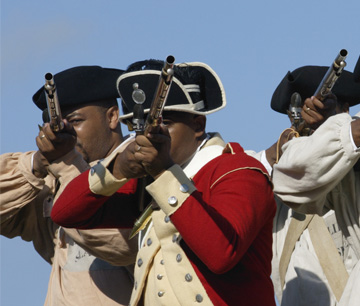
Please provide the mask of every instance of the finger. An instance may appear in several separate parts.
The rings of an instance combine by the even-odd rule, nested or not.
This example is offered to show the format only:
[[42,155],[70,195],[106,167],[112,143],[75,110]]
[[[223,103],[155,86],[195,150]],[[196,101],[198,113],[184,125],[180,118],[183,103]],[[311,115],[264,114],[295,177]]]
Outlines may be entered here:
[[36,141],[37,145],[39,142],[39,145],[43,145],[47,139],[46,134],[46,130],[44,130],[45,125],[39,129],[39,132],[37,138],[36,136]]
[[38,136],[40,139],[40,140],[44,140],[42,139],[46,138],[46,136],[44,132],[40,132]]
[[309,108],[309,104],[306,104],[304,103],[301,113],[302,118],[305,120],[307,119],[305,118],[311,117],[311,112],[312,110],[310,106]]
[[317,99],[314,97],[310,97],[312,98],[307,98],[304,103],[303,109],[306,111],[312,110],[316,110],[316,106],[314,104],[314,99]]
[[322,110],[326,108],[326,107],[323,101],[320,100],[313,96],[312,98],[311,96],[311,101],[313,105],[313,109],[316,110],[316,109],[318,110]]
[[134,145],[135,144],[134,150],[136,146],[137,145],[143,147],[145,147],[152,146],[151,142],[148,137],[147,137],[143,135],[137,135],[135,139]]
[[45,123],[42,130],[43,134],[45,135],[48,140],[53,141],[56,139],[56,136],[52,130],[49,123]]
[[320,111],[324,108],[324,104],[319,100],[316,97],[312,96],[314,97],[308,98],[306,99],[303,106],[303,111],[308,115],[312,117],[316,116],[315,117],[319,115],[319,111]]
[[142,162],[145,160],[151,160],[158,156],[158,152],[155,147],[151,146],[138,146],[138,144],[135,148],[133,156],[137,162]]
[[303,120],[307,123],[309,123],[309,122],[312,118],[309,113],[310,109],[309,110],[303,109],[301,112],[301,116]]
[[170,141],[170,137],[166,135],[160,134],[151,134],[150,138],[149,136],[148,138],[151,144],[155,145],[162,144],[163,144]]
[[134,153],[139,153],[141,150],[141,146],[137,144],[134,146]]
[[35,139],[37,147],[38,147],[41,152],[42,145],[43,146],[42,142],[42,138],[39,137],[41,136],[37,136]]
[[46,137],[47,136],[43,134],[36,137],[36,144],[40,152],[42,153],[51,151],[54,148],[52,144]]
[[324,106],[324,110],[335,110],[337,103],[337,99],[335,95],[331,94],[330,94],[325,97],[323,102]]
[[303,119],[309,126],[316,125],[323,121],[324,119],[325,118],[321,114],[314,110],[310,109],[307,109],[306,107],[302,110],[301,115]]
[[160,132],[160,125],[153,126],[149,125],[151,126],[148,126],[147,131],[147,133],[154,134],[156,134]]
[[153,127],[150,129],[149,130],[150,137],[154,135],[160,134],[171,137],[170,136],[167,126],[162,123],[156,127]]
[[147,136],[147,137],[152,143],[157,144],[161,144],[170,141],[171,139],[168,128],[164,124],[160,124],[162,125],[159,125],[159,133],[149,133]]

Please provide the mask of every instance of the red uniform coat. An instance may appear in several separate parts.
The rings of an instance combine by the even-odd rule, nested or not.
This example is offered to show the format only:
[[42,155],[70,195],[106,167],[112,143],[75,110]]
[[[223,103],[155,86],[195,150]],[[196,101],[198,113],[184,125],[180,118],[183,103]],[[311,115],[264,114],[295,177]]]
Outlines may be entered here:
[[[270,278],[271,264],[272,226],[276,208],[271,183],[262,164],[244,153],[243,149],[237,144],[232,144],[225,153],[209,162],[198,171],[193,180],[196,189],[171,216],[171,221],[182,236],[181,245],[214,305],[275,305],[273,286]],[[131,226],[136,216],[134,209],[136,180],[131,180],[112,197],[105,197],[92,194],[88,186],[88,173],[84,173],[70,183],[56,203],[52,212],[53,220],[63,226],[83,228],[110,227],[124,227]]]

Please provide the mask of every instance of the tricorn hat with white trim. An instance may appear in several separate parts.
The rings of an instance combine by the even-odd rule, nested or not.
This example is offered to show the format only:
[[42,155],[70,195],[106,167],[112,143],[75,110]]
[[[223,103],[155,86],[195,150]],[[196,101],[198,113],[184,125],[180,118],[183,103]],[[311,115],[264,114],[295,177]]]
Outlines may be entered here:
[[[206,64],[199,62],[191,62],[189,63],[183,63],[174,65],[174,74],[171,86],[165,106],[163,111],[176,111],[185,112],[202,115],[206,115],[217,111],[225,107],[226,103],[225,91],[221,81],[217,74]],[[134,84],[145,93],[145,100],[143,103],[144,113],[148,113],[156,90],[161,72],[165,62],[158,60],[145,60],[130,65],[123,75],[120,76],[117,82],[117,86],[121,99],[123,114],[118,118],[122,121],[133,116],[133,110],[136,103],[133,99]]]

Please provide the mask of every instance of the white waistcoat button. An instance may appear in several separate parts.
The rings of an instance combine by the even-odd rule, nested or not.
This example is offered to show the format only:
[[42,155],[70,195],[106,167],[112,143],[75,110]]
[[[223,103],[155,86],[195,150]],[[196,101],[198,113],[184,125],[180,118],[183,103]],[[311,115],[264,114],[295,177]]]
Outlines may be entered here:
[[181,254],[177,254],[176,259],[177,262],[179,262],[183,259],[182,258]]
[[184,193],[188,192],[189,190],[189,186],[186,184],[182,184],[180,187],[180,191]]
[[142,263],[143,265],[143,261],[140,257],[140,260],[139,258],[137,263],[138,267],[141,267]]
[[159,291],[158,294],[159,297],[162,297],[163,296],[165,292],[161,291]]
[[172,206],[175,206],[176,205],[178,201],[176,197],[174,196],[172,196],[168,198],[168,204]]
[[196,297],[196,301],[200,303],[203,301],[203,297],[199,294],[197,294]]
[[187,273],[185,276],[185,280],[188,282],[191,282],[192,281],[192,277],[191,274]]

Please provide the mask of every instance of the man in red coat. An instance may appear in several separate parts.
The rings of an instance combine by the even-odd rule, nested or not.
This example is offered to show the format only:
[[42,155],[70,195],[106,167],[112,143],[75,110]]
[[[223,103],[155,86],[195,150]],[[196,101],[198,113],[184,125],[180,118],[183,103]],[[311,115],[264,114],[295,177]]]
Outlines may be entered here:
[[[187,63],[174,66],[175,74],[160,128],[152,129],[147,135],[137,135],[122,152],[116,152],[94,167],[71,182],[56,203],[52,211],[52,219],[63,226],[83,228],[112,227],[128,227],[135,220],[138,205],[137,178],[148,176],[154,181],[145,188],[152,198],[150,205],[152,213],[146,218],[140,218],[139,250],[134,274],[135,280],[130,305],[263,305],[275,305],[273,286],[270,278],[271,266],[272,222],[276,208],[270,180],[264,167],[257,161],[245,153],[238,143],[225,144],[218,133],[206,133],[206,115],[225,107],[225,94],[220,79],[210,67],[202,63]],[[149,109],[150,101],[145,98],[153,96],[163,63],[159,61],[151,60],[133,64],[118,80],[118,87],[124,112],[120,119],[124,121],[133,118],[134,90],[141,91],[145,101],[143,105],[146,113]]]

